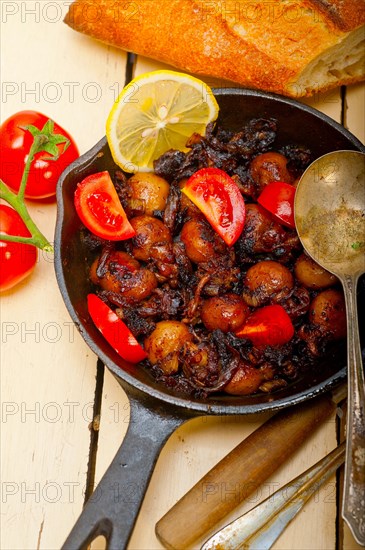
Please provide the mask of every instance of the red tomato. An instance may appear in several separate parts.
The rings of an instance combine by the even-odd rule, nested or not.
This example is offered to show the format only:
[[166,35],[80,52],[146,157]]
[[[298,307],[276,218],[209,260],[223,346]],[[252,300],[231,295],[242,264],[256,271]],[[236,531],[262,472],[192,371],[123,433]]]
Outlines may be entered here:
[[275,181],[265,186],[258,199],[258,203],[271,213],[283,224],[291,228],[295,229],[294,212],[294,198],[296,190],[294,186],[283,182]]
[[[0,236],[0,291],[4,291],[11,288],[27,277],[33,270],[37,261],[38,254],[36,246],[14,242],[2,241]],[[30,233],[18,213],[11,207],[0,203],[0,233],[17,236],[30,237]]]
[[93,174],[85,178],[76,188],[74,199],[76,210],[81,220],[88,229],[94,234],[102,238],[114,241],[127,239],[133,237],[136,233],[128,220],[108,171],[98,173]]
[[88,310],[93,321],[96,326],[108,342],[122,358],[131,363],[138,363],[147,357],[146,353],[140,345],[129,329],[125,324],[99,297],[94,294],[89,294],[87,298],[88,306]]
[[233,245],[239,237],[244,227],[245,215],[245,203],[237,185],[231,177],[223,171],[217,168],[205,168],[198,171],[191,176],[182,190],[185,194],[202,212],[215,230],[229,246]]
[[[3,122],[0,128],[0,144],[1,150],[0,177],[9,187],[16,192],[19,188],[24,168],[34,137],[27,131],[20,128],[31,124],[41,130],[49,118],[44,115],[34,111],[23,111],[15,114]],[[70,145],[57,161],[47,160],[48,153],[42,152],[36,154],[30,170],[25,193],[25,198],[38,199],[54,196],[56,192],[56,184],[61,174],[66,167],[79,156],[78,149],[69,134],[62,128],[55,123],[54,128],[54,133],[63,135],[70,140]],[[62,153],[65,144],[61,144],[57,146]]]
[[282,306],[278,305],[269,305],[255,310],[248,318],[247,322],[236,332],[236,336],[249,339],[256,347],[267,346],[280,346],[290,341],[294,334],[294,329],[290,317]]

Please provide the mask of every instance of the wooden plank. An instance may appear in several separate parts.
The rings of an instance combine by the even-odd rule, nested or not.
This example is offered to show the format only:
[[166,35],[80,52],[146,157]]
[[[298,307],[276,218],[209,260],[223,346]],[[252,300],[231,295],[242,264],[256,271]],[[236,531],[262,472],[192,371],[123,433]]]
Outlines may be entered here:
[[[1,393],[2,397],[2,423],[1,427],[2,445],[2,533],[1,547],[29,549],[60,546],[67,532],[77,517],[82,506],[90,438],[88,428],[91,418],[94,389],[95,361],[73,326],[63,304],[56,285],[52,260],[41,258],[33,275],[13,292],[9,291],[1,299],[2,357]],[[39,205],[32,208],[33,216],[45,231],[54,225],[54,205]]]
[[129,402],[128,398],[118,382],[108,369],[105,369],[100,423],[97,460],[96,467],[96,475],[95,480],[97,485],[108,466],[111,462],[115,454],[123,440],[129,424]]
[[339,123],[341,122],[342,108],[341,90],[337,88],[324,93],[318,93],[310,98],[303,98],[299,101],[325,114],[334,120]]
[[359,545],[355,540],[349,528],[345,522],[342,522],[343,535],[342,546],[338,547],[342,550],[359,550],[363,549],[363,546]]
[[[1,336],[2,458],[1,463],[2,487],[1,548],[46,549],[60,548],[83,506],[90,440],[89,424],[92,419],[96,360],[73,326],[62,300],[56,282],[52,257],[41,254],[34,274],[23,284],[1,296]],[[67,2],[12,1],[2,3],[1,62],[2,91],[1,120],[20,110],[34,109],[53,117],[73,135],[82,154],[104,135],[105,120],[123,80],[126,54],[72,32],[62,21],[68,6]],[[53,237],[56,215],[55,202],[44,201],[30,205],[31,213],[51,241]]]
[[[102,394],[102,399],[101,414],[99,428],[99,436],[95,477],[95,485],[96,487],[110,464],[123,440],[129,424],[129,401],[124,391],[110,371],[106,367],[104,375],[104,382]],[[101,550],[106,548],[106,542],[104,537],[98,537],[91,545],[91,550]]]
[[345,126],[363,143],[365,143],[365,84],[357,84],[346,89]]

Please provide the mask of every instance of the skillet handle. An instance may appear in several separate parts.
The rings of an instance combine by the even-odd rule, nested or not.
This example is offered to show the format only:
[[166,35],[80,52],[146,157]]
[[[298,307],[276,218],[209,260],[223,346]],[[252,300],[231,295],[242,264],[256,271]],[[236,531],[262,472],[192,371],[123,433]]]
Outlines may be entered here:
[[84,550],[98,535],[104,535],[108,541],[107,550],[123,550],[127,545],[158,457],[164,443],[174,430],[188,418],[178,414],[174,415],[174,411],[169,414],[159,408],[159,404],[144,405],[140,403],[138,399],[129,393],[130,405],[130,423],[125,437],[111,464],[101,480],[98,486],[86,504],[81,514],[61,550]]

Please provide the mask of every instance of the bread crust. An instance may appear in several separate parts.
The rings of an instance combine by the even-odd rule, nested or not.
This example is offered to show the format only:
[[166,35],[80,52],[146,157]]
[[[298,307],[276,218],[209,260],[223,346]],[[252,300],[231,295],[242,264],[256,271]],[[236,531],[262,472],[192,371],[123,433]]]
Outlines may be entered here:
[[365,4],[363,0],[308,0],[308,4],[315,10],[321,12],[330,25],[331,23],[340,30],[346,32],[353,30],[364,24],[365,16]]
[[[359,62],[352,63],[356,70],[351,72],[345,69],[341,75],[336,75],[334,69],[327,79],[318,77],[318,66],[324,53],[331,56],[328,65],[335,63],[336,49],[342,52],[348,41],[353,39],[353,33],[357,33],[355,43],[359,42],[358,36],[365,19],[363,0],[336,0],[332,3],[325,0],[154,0],[77,0],[70,7],[64,22],[74,29],[104,42],[168,64],[186,72],[232,81],[246,87],[260,89],[294,97],[305,96],[343,84],[350,84],[365,78]],[[311,82],[305,72],[314,63],[315,81]]]

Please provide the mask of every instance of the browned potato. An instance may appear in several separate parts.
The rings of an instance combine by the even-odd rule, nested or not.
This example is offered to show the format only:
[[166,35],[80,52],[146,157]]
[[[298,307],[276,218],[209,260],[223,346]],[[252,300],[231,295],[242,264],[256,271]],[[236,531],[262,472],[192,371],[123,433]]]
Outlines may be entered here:
[[344,297],[341,291],[334,289],[328,289],[321,292],[315,297],[311,303],[309,311],[309,318],[312,323],[321,327],[330,340],[337,340],[345,337],[347,332],[346,325],[346,309]]
[[106,270],[102,277],[98,277],[97,270],[99,263],[99,257],[94,261],[90,270],[90,278],[94,284],[98,285],[103,289],[121,294],[123,297],[133,301],[140,301],[148,297],[157,286],[157,279],[153,272],[140,266],[139,262],[125,252],[119,251],[114,251],[109,255],[106,266]]
[[130,222],[136,234],[132,239],[132,254],[137,260],[148,261],[153,255],[153,248],[157,246],[165,245],[172,242],[172,237],[170,232],[166,226],[159,220],[151,216],[144,215],[132,218]]
[[306,287],[312,289],[323,289],[334,285],[339,282],[336,276],[332,274],[323,268],[307,255],[303,253],[296,261],[294,268],[295,275],[299,282],[303,284]]
[[168,196],[170,187],[167,181],[153,173],[145,173],[141,172],[133,175],[128,181],[130,188],[130,200],[134,201],[138,204],[140,200],[143,204],[145,215],[153,215],[154,211],[161,210],[165,210],[166,202]]
[[144,343],[144,347],[149,360],[153,364],[158,364],[167,375],[178,371],[178,354],[184,343],[192,341],[192,335],[189,331],[187,325],[178,321],[162,321],[156,324],[156,328],[146,339]]
[[181,233],[181,241],[185,244],[186,253],[190,260],[196,263],[205,262],[216,257],[217,257],[226,251],[226,246],[224,242],[215,232],[208,223],[201,219],[191,219],[184,224]]
[[258,186],[261,192],[265,186],[271,182],[276,181],[282,181],[288,183],[292,183],[292,178],[287,169],[287,158],[281,154],[276,152],[268,152],[259,155],[252,160],[250,167],[251,175],[254,181]]
[[241,236],[245,249],[251,253],[256,253],[271,252],[273,245],[284,241],[285,237],[285,231],[280,224],[276,223],[270,215],[258,204],[250,203],[246,205],[246,213],[244,229]]
[[221,296],[215,296],[204,301],[201,312],[201,318],[207,329],[212,331],[218,329],[222,330],[224,332],[235,331],[241,326],[242,326],[250,312],[249,308],[242,298],[236,294],[232,293],[228,293]]
[[294,280],[292,275],[288,268],[278,262],[268,260],[264,260],[252,266],[247,272],[245,279],[244,286],[243,297],[247,304],[254,307],[261,306],[270,299],[274,301],[283,297],[294,287]]
[[249,395],[256,392],[265,379],[264,375],[259,370],[248,364],[244,364],[242,363],[228,384],[225,386],[224,391],[229,394],[234,395]]

